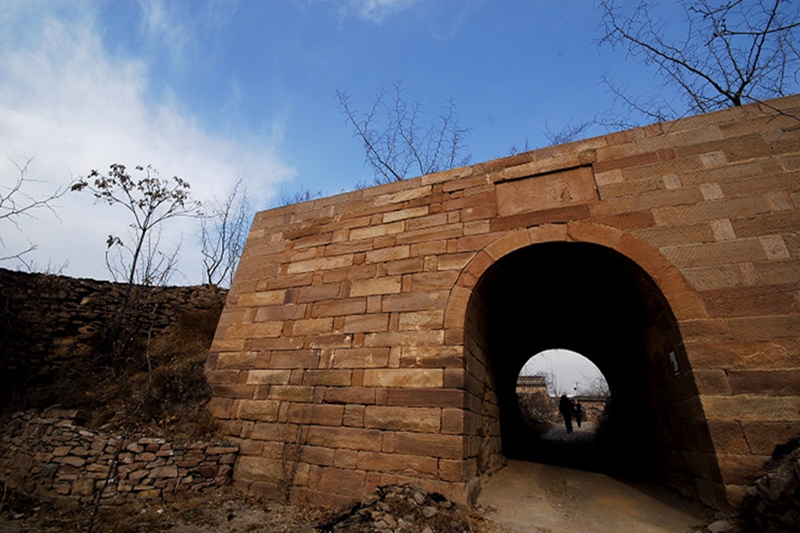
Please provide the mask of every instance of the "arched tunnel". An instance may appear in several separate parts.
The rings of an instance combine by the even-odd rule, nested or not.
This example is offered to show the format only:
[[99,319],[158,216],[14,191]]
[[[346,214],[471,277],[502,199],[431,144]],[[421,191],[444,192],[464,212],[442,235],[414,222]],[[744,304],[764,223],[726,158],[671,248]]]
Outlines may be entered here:
[[692,496],[698,473],[691,460],[692,453],[708,452],[712,444],[700,408],[697,390],[675,318],[663,294],[647,273],[630,259],[609,248],[587,243],[558,242],[532,245],[501,258],[486,271],[476,286],[471,303],[481,325],[467,329],[473,345],[479,345],[496,395],[487,408],[498,410],[503,456],[540,461],[536,432],[524,421],[517,404],[516,381],[522,367],[531,356],[547,349],[559,348],[578,352],[593,362],[605,376],[611,393],[611,414],[598,437],[598,453],[589,461],[565,461],[570,466],[658,480]]

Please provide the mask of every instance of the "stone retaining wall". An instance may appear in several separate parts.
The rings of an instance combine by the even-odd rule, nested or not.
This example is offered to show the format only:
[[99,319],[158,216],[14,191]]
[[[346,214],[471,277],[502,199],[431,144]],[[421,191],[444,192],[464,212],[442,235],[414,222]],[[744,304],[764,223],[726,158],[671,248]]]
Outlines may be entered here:
[[[46,385],[81,358],[93,354],[105,331],[113,322],[119,310],[125,288],[124,284],[88,279],[79,279],[53,275],[24,273],[0,269],[0,406],[40,386]],[[204,286],[182,287],[151,287],[137,286],[134,290],[132,301],[123,323],[124,329],[145,335],[149,332],[155,335],[175,324],[183,312],[205,310],[220,307],[228,291],[215,287]]]
[[120,504],[143,500],[157,500],[170,501],[180,494],[228,484],[240,448],[229,443],[173,443],[157,438],[125,438],[86,430],[75,423],[76,411],[50,409],[45,411],[28,411],[17,413],[9,420],[0,437],[0,480],[15,489],[47,496],[75,498],[82,503],[94,502],[100,492],[100,504]]

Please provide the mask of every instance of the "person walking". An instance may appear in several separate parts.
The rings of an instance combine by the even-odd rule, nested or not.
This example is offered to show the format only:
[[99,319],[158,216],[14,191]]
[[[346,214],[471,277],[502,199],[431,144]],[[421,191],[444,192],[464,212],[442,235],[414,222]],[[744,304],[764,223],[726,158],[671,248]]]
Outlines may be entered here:
[[580,428],[583,417],[583,409],[580,401],[576,398],[574,406],[574,414],[576,422],[578,428]]
[[559,410],[564,420],[567,432],[569,434],[573,432],[572,421],[573,412],[574,408],[572,401],[564,394],[560,397],[559,406]]

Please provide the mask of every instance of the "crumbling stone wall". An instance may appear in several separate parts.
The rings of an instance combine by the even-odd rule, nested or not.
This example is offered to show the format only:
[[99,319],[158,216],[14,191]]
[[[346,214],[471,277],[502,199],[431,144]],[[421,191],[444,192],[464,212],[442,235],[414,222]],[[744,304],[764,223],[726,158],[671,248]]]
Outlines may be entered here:
[[[79,359],[93,353],[103,335],[116,318],[125,289],[124,284],[87,279],[79,279],[62,276],[26,273],[0,269],[0,405],[4,405],[12,398],[40,385],[51,382],[53,377]],[[134,302],[123,323],[124,330],[140,335],[155,334],[174,324],[183,311],[208,309],[221,305],[227,292],[223,289],[205,286],[189,287],[134,287]]]
[[9,488],[44,496],[73,498],[83,503],[98,501],[103,505],[121,504],[144,500],[171,501],[182,494],[228,484],[239,447],[225,442],[212,443],[204,442],[172,443],[160,438],[125,438],[88,430],[74,423],[75,411],[50,409],[43,411],[24,411],[14,415],[0,436],[0,481],[7,483]]
[[[800,97],[794,96],[542,149],[458,169],[257,213],[209,356],[206,372],[214,394],[210,407],[226,433],[242,447],[233,482],[249,492],[323,503],[345,503],[378,485],[411,481],[461,502],[474,496],[480,477],[502,465],[504,399],[512,395],[520,356],[537,341],[542,349],[576,346],[606,372],[613,389],[621,386],[626,406],[640,400],[647,410],[648,437],[665,481],[719,507],[740,500],[776,445],[800,434],[800,130]],[[496,300],[495,286],[514,292],[508,271],[535,296],[538,288],[556,302],[561,287],[592,313],[557,333],[521,324],[531,335],[505,351],[491,319],[511,303]],[[544,278],[538,287],[527,281],[524,259],[535,257],[532,268],[558,260],[587,267],[574,280],[551,271],[562,287]],[[615,305],[616,295],[601,291],[610,278],[627,291],[620,339],[602,304]],[[616,340],[626,342],[624,353],[613,349]]]

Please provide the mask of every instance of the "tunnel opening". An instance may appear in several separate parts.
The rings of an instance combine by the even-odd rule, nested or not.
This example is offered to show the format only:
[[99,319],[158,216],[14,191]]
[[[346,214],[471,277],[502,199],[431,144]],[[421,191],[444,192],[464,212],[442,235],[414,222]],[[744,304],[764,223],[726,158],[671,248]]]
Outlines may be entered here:
[[589,455],[563,453],[559,464],[659,482],[690,496],[696,496],[697,477],[715,477],[715,473],[698,472],[691,456],[707,448],[710,438],[676,319],[664,295],[646,272],[629,258],[611,249],[590,243],[555,242],[532,245],[515,251],[499,259],[484,272],[473,291],[467,311],[465,342],[468,368],[479,368],[486,375],[478,426],[481,438],[478,471],[491,471],[504,457],[547,462],[542,446],[536,447],[542,433],[526,422],[518,406],[517,379],[530,356],[557,347],[582,354],[598,368],[607,381],[611,398],[598,431],[596,449]]
[[563,349],[549,349],[534,355],[524,364],[517,378],[515,390],[519,415],[525,425],[527,445],[524,449],[524,457],[531,461],[580,468],[585,470],[600,471],[604,465],[600,452],[605,449],[602,437],[608,434],[604,429],[610,424],[612,400],[607,382],[601,371],[587,358],[576,352]]

